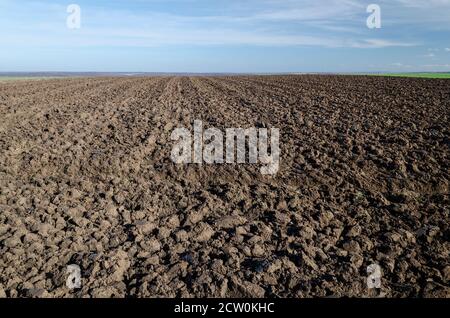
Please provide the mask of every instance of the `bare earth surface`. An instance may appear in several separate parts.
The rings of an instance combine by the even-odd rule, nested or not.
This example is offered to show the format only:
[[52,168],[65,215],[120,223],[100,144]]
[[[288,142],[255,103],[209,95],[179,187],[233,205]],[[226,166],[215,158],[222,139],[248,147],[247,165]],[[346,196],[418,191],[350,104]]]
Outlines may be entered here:
[[[450,81],[372,77],[308,76],[210,77],[100,78],[13,82],[0,83],[0,297],[241,297],[367,296],[366,269],[373,262],[383,269],[382,292],[387,297],[450,297],[449,231],[449,149]],[[195,119],[221,129],[232,127],[275,127],[281,130],[281,167],[276,177],[261,176],[258,165],[176,165],[169,159],[173,144],[169,136],[175,127],[190,127]],[[82,268],[83,289],[71,291],[66,286],[68,264],[77,264]]]

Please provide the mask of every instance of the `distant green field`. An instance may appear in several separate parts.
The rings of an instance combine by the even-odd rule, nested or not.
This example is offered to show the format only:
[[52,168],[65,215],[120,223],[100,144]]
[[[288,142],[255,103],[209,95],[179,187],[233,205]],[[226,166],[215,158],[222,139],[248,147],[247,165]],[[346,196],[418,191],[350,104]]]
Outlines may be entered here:
[[0,82],[7,82],[16,81],[33,80],[40,80],[47,79],[51,79],[54,77],[22,77],[10,76],[0,76]]
[[374,74],[377,76],[400,77],[419,78],[443,79],[450,79],[450,73],[387,73],[385,74]]

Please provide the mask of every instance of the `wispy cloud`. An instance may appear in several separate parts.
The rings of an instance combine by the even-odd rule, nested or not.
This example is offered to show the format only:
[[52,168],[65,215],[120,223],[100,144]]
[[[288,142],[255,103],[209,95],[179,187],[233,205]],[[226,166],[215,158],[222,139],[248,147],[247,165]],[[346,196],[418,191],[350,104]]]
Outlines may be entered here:
[[356,42],[352,45],[351,46],[355,48],[378,48],[397,47],[410,47],[415,46],[418,44],[416,43],[400,42],[381,39],[367,39],[357,42]]
[[406,7],[421,8],[446,8],[450,7],[450,0],[395,0],[392,2],[397,2],[401,4]]
[[439,71],[441,69],[445,69],[450,68],[450,64],[429,64],[427,65],[423,65],[423,67],[428,68],[438,69],[436,70]]

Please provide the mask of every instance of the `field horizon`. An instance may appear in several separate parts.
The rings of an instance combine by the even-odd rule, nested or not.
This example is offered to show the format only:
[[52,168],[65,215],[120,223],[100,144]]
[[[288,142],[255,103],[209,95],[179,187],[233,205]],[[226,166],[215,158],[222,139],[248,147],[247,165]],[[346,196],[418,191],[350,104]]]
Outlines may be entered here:
[[165,76],[253,76],[264,75],[268,76],[285,75],[325,75],[362,76],[374,76],[397,77],[423,78],[434,79],[450,79],[450,72],[412,72],[408,73],[386,72],[371,72],[373,73],[361,72],[356,73],[352,72],[345,73],[339,72],[291,72],[269,73],[257,73],[222,72],[213,72],[209,73],[201,72],[0,72],[0,81],[8,81],[34,79],[50,79],[80,77],[142,77]]

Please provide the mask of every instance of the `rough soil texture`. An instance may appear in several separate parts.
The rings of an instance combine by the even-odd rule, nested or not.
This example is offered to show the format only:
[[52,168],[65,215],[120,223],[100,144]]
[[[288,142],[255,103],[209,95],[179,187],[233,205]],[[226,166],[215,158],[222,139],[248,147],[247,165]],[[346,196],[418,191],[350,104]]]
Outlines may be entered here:
[[[308,76],[182,77],[73,79],[4,83],[0,84],[0,297],[279,297],[368,296],[366,267],[373,263],[379,264],[383,271],[381,294],[388,297],[450,297],[449,230],[449,149],[450,81],[372,77]],[[174,144],[169,136],[175,127],[190,127],[195,119],[221,129],[232,127],[275,127],[281,130],[281,167],[276,177],[261,176],[258,165],[175,165],[169,156]],[[83,274],[82,289],[71,291],[66,286],[68,264],[79,264]]]

